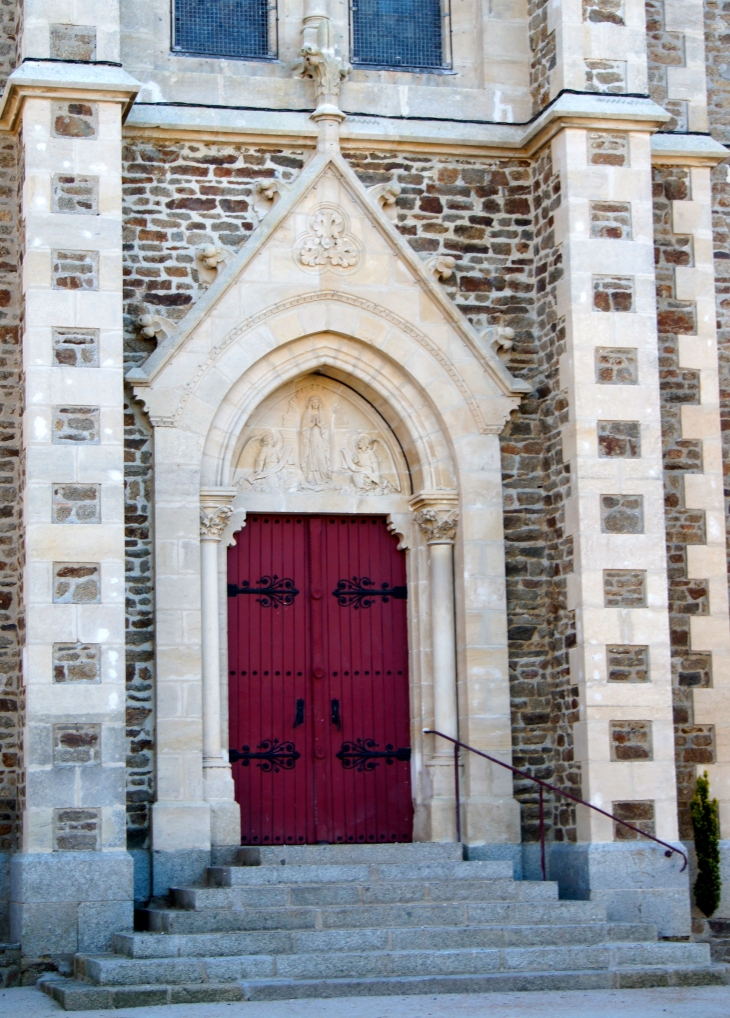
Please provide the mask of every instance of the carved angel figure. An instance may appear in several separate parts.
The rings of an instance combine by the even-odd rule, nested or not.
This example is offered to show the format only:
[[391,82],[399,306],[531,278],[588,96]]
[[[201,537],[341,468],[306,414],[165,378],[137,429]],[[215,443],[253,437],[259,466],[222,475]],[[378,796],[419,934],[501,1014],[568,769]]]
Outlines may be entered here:
[[301,422],[301,469],[306,483],[311,486],[321,486],[331,482],[331,459],[329,426],[320,397],[312,395],[308,398]]
[[257,441],[259,446],[254,463],[253,471],[247,479],[251,485],[262,482],[264,486],[272,490],[278,486],[278,474],[288,463],[291,450],[291,446],[278,443],[271,432],[267,431],[253,441]]
[[346,224],[343,216],[334,209],[322,209],[312,217],[310,223],[311,233],[306,236],[300,251],[300,259],[303,264],[310,267],[323,266],[329,263],[334,266],[345,268],[355,265],[358,257],[357,247],[349,237],[343,236]]
[[376,450],[376,440],[365,434],[361,434],[356,444],[354,454],[350,454],[346,448],[342,450],[343,459],[347,468],[351,473],[351,479],[356,488],[362,491],[384,493],[393,490],[393,486],[382,474]]

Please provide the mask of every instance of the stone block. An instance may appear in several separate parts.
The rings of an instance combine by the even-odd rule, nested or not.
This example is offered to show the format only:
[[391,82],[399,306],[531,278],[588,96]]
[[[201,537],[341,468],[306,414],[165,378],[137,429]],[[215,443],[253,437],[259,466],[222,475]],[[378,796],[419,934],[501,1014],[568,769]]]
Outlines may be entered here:
[[617,761],[653,760],[652,726],[650,721],[613,720],[609,722],[611,759]]
[[593,310],[601,312],[612,312],[625,313],[635,311],[634,278],[629,276],[607,275],[593,275]]
[[67,100],[52,103],[52,136],[57,137],[68,137],[75,140],[96,138],[98,134],[98,104]]
[[77,906],[75,902],[66,902],[20,903],[10,900],[10,933],[12,940],[22,944],[24,956],[28,959],[38,958],[44,955],[73,955],[78,948]]
[[72,367],[99,367],[99,329],[63,328],[54,328],[52,332],[54,364]]
[[595,379],[598,384],[614,384],[618,385],[637,384],[638,380],[638,370],[637,349],[629,347],[597,347],[595,351]]
[[92,61],[96,59],[96,27],[86,25],[80,26],[69,24],[50,24],[50,53],[52,58],[73,61]]
[[612,166],[629,166],[629,137],[627,133],[619,132],[606,132],[588,131],[587,136],[587,152],[589,164]]
[[52,289],[94,291],[99,289],[99,252],[94,251],[62,250],[53,250],[52,255]]
[[91,852],[17,853],[10,860],[10,898],[12,902],[29,903],[104,901],[131,901],[133,896],[133,865],[131,857],[125,851],[113,852]]
[[116,902],[81,902],[78,907],[78,951],[93,953],[111,951],[114,933],[132,930],[134,905],[132,900]]
[[101,726],[97,724],[54,724],[53,729],[53,766],[78,766],[99,765],[101,761]]
[[601,530],[605,533],[624,534],[639,534],[644,532],[643,495],[600,495]]
[[641,454],[641,435],[639,421],[597,421],[598,455],[602,458],[639,458]]
[[609,570],[603,571],[604,589],[604,601],[605,607],[637,608],[646,607],[646,572],[642,570]]
[[83,406],[58,406],[53,408],[52,435],[53,444],[79,443],[92,444],[99,444],[100,438],[100,412],[98,407]]
[[603,59],[584,59],[586,91],[590,92],[616,94],[627,93],[627,66],[625,60]]
[[54,484],[52,491],[52,522],[58,524],[93,524],[101,522],[101,485],[97,484]]
[[99,851],[101,846],[101,815],[99,809],[83,808],[65,808],[53,810],[53,839],[54,851],[63,851],[82,852]]
[[51,203],[51,211],[55,213],[77,215],[99,215],[99,176],[72,174],[54,174],[52,178]]
[[61,563],[55,562],[53,566],[53,602],[67,604],[84,604],[99,603],[101,599],[101,585],[100,568],[98,563]]
[[167,895],[171,887],[195,884],[200,882],[207,868],[210,864],[211,856],[210,850],[198,849],[184,849],[175,851],[152,851],[152,896]]
[[596,239],[607,239],[632,240],[631,202],[606,201],[591,201],[589,205],[590,237]]
[[52,655],[53,681],[57,683],[84,682],[97,683],[101,681],[101,648],[100,644],[76,643],[53,643]]
[[[611,812],[619,819],[634,826],[645,833],[656,835],[654,802],[650,800],[634,800],[632,801],[617,801],[612,803]],[[642,837],[637,832],[614,821],[614,840],[619,841],[636,841]]]
[[649,647],[644,645],[610,645],[606,647],[608,681],[615,682],[649,682]]
[[624,0],[582,0],[582,13],[583,21],[595,23],[606,23],[620,25],[624,25]]

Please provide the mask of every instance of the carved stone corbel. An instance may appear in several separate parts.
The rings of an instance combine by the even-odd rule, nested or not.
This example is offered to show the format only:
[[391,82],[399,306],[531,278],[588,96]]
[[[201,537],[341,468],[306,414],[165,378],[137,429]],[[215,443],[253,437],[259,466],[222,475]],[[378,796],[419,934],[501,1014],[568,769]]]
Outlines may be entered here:
[[277,179],[266,178],[256,181],[254,188],[253,208],[260,222],[274,206],[286,193],[289,189],[287,184]]
[[316,42],[306,41],[300,51],[300,56],[293,64],[294,73],[314,80],[317,105],[315,115],[333,115],[343,120],[344,116],[339,109],[339,94],[341,85],[352,69],[348,61],[344,58],[335,42],[334,28],[329,18],[325,16],[320,19],[317,25]]
[[485,353],[490,352],[496,353],[499,358],[504,362],[508,361],[512,349],[514,345],[514,338],[515,334],[513,329],[509,327],[495,326],[490,326],[479,332],[479,343]]

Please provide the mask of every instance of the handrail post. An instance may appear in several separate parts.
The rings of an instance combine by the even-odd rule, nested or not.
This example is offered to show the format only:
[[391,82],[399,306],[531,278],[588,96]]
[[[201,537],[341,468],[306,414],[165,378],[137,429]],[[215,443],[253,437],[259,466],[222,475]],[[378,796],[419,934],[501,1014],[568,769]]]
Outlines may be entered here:
[[543,789],[539,784],[539,824],[540,842],[541,860],[542,880],[546,881],[545,843],[544,810]]
[[456,839],[457,843],[461,843],[461,828],[460,805],[460,791],[459,768],[459,746],[455,741],[454,746],[454,771],[455,793],[455,808],[456,830]]

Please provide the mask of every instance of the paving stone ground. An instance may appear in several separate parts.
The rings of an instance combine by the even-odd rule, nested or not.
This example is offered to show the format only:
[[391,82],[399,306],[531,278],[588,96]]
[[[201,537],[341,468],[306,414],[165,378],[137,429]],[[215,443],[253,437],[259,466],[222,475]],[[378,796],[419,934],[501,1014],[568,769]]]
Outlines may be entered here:
[[[696,987],[684,989],[656,989],[621,991],[544,992],[364,998],[343,998],[320,1000],[219,1003],[164,1006],[139,1009],[99,1010],[73,1013],[90,1018],[113,1015],[117,1018],[337,1018],[349,1014],[362,1018],[600,1018],[685,1018],[689,1015],[699,1015],[703,1018],[728,1018],[730,1014],[730,987]],[[0,990],[0,1018],[45,1018],[66,1013],[53,1001],[34,987]]]

